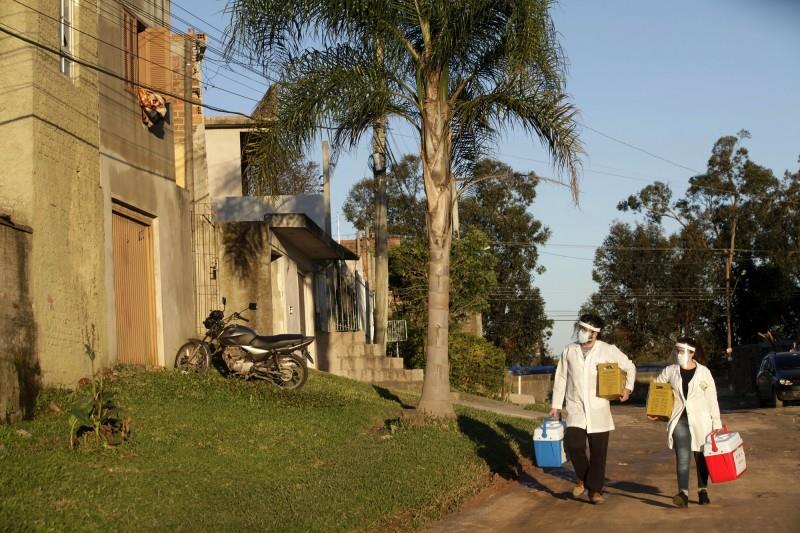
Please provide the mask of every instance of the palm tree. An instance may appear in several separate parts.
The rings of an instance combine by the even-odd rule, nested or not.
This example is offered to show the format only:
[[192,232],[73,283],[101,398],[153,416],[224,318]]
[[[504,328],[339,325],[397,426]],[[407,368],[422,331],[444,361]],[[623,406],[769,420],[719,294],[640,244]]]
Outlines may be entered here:
[[280,73],[279,98],[267,140],[274,154],[307,149],[323,127],[329,129],[334,147],[351,148],[385,116],[407,121],[419,134],[430,255],[425,379],[418,410],[433,416],[454,416],[449,394],[448,331],[450,253],[456,175],[466,175],[502,133],[515,126],[538,138],[551,154],[555,167],[567,173],[576,199],[582,149],[577,133],[576,110],[565,93],[564,59],[550,14],[551,0],[285,0],[231,0],[227,50],[244,53],[268,72]]

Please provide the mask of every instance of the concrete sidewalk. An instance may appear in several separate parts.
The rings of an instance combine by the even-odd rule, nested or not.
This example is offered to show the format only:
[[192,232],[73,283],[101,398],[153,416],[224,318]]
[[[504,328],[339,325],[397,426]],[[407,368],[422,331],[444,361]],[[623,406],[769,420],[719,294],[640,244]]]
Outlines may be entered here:
[[[543,418],[546,414],[540,411],[527,410],[518,405],[491,399],[476,395],[454,391],[451,394],[451,398],[454,404],[478,410],[487,411],[507,416],[535,420]],[[403,393],[412,394],[418,397],[421,393],[422,383],[382,382],[372,384],[375,386],[384,388],[394,393]]]

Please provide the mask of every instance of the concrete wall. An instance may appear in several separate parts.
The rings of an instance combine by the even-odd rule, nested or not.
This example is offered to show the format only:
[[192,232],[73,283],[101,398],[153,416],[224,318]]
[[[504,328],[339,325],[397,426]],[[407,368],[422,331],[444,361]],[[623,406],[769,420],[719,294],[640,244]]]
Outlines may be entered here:
[[[266,214],[287,214],[300,213],[305,214],[321,228],[325,228],[324,217],[324,203],[322,194],[305,194],[301,195],[285,195],[273,197],[257,196],[212,198],[212,206],[217,220],[228,221],[263,221]],[[213,180],[210,175],[209,180]]]
[[220,232],[219,269],[219,295],[227,298],[227,311],[240,310],[246,308],[250,302],[256,302],[259,309],[255,312],[248,312],[245,316],[252,321],[247,325],[262,335],[281,333],[273,327],[274,302],[272,293],[273,289],[269,248],[269,234],[265,224],[249,222],[217,223]]
[[[81,377],[89,373],[89,362],[84,353],[83,343],[93,324],[98,334],[96,345],[101,364],[106,362],[106,312],[103,255],[103,191],[99,180],[98,81],[96,72],[76,65],[71,77],[59,71],[60,60],[55,56],[6,35],[0,39],[0,87],[4,88],[0,108],[0,206],[10,213],[16,222],[32,228],[29,261],[30,272],[29,295],[34,315],[36,350],[45,384],[72,386]],[[34,13],[18,3],[0,1],[0,20],[9,27],[53,48],[59,47],[59,27],[56,21]],[[80,2],[75,18],[75,26],[89,35],[75,33],[75,52],[91,64],[97,61],[96,35],[98,18],[94,3]],[[31,0],[28,5],[58,20],[58,2]]]
[[242,196],[241,157],[240,134],[247,129],[219,129],[210,127],[208,122],[213,117],[209,117],[205,128],[209,194],[211,198],[235,197]]
[[[141,110],[136,97],[121,80],[102,74],[100,90],[100,136],[101,168],[106,235],[104,246],[106,268],[104,273],[107,290],[106,303],[111,318],[107,325],[111,360],[116,361],[116,334],[113,253],[111,234],[112,211],[114,202],[133,208],[153,218],[155,289],[158,356],[160,364],[172,366],[177,349],[189,337],[194,336],[195,299],[193,274],[194,266],[191,243],[191,200],[189,191],[176,183],[174,137],[170,115],[161,129],[148,130],[141,121]],[[111,71],[122,73],[122,51],[110,45],[102,45],[99,54],[101,64]],[[100,28],[106,42],[122,43],[121,26],[109,17],[100,17]],[[160,7],[147,0],[137,0],[134,4],[148,12],[149,16],[139,16],[146,25],[154,25],[161,18]],[[117,13],[117,18],[122,17],[120,4],[111,4],[105,8]],[[175,107],[178,103],[170,106],[171,113]]]
[[31,232],[29,228],[17,226],[0,211],[0,263],[4,272],[0,279],[0,301],[4,302],[0,307],[0,422],[15,421],[32,416],[40,382],[40,371],[35,349],[35,327],[29,291],[30,285],[29,260],[31,241]]
[[[115,308],[114,293],[113,251],[110,226],[112,209],[115,202],[136,208],[153,217],[157,336],[159,360],[160,364],[171,367],[177,350],[186,339],[194,336],[195,301],[193,272],[194,264],[191,243],[191,205],[188,191],[175,185],[172,181],[144,175],[137,169],[103,155],[102,170],[104,182],[109,184],[111,192],[106,198],[107,223],[108,227],[105,247],[107,268],[106,281],[108,288],[107,304],[113,320]],[[110,351],[116,360],[116,322],[109,319],[109,331]]]
[[[511,402],[520,404],[550,402],[553,385],[553,374],[545,374],[514,375],[507,372],[505,376],[504,386]],[[640,402],[646,401],[649,384],[658,375],[659,371],[637,371],[636,379],[633,393],[631,397],[633,401]]]

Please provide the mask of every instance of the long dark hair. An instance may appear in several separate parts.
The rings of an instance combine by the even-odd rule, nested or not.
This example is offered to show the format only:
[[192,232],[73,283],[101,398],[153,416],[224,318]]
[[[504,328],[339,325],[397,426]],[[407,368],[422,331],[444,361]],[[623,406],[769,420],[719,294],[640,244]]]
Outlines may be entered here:
[[676,339],[676,343],[685,344],[695,349],[693,357],[695,361],[703,365],[706,365],[706,357],[703,349],[701,344],[693,337],[689,336],[681,336]]

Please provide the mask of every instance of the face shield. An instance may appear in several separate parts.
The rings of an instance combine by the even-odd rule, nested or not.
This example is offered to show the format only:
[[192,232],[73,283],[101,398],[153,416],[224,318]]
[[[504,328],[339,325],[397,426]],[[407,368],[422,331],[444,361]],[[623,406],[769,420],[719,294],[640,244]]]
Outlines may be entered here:
[[683,343],[676,343],[673,354],[679,365],[683,368],[688,368],[689,363],[693,357],[695,352],[695,348],[687,344]]
[[579,321],[577,325],[577,339],[579,344],[584,344],[597,337],[595,336],[600,332],[600,328],[599,328],[585,322]]

